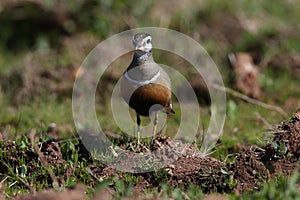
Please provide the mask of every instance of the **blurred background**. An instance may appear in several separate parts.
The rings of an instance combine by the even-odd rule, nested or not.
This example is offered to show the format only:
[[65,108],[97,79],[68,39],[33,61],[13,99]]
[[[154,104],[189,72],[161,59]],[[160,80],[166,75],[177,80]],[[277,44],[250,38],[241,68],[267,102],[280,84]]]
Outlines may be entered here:
[[[134,28],[152,26],[170,28],[188,35],[200,43],[207,51],[219,68],[226,86],[271,105],[280,106],[290,116],[300,104],[299,76],[300,72],[300,37],[299,33],[300,9],[300,2],[296,0],[283,0],[279,1],[267,0],[247,0],[243,1],[237,0],[230,1],[216,0],[153,1],[107,0],[75,0],[71,1],[63,0],[0,0],[0,132],[7,137],[24,132],[30,128],[46,129],[50,123],[56,123],[61,133],[74,133],[74,125],[72,117],[72,88],[78,69],[86,56],[98,43],[117,33]],[[265,136],[264,132],[285,118],[277,112],[253,105],[229,94],[227,104],[227,120],[225,125],[223,143],[238,144],[242,141],[246,143],[259,143]],[[108,130],[117,131],[117,127],[111,124],[112,118],[107,112],[110,108],[110,93],[114,85],[130,61],[129,55],[124,65],[116,63],[119,67],[103,80],[107,85],[107,92],[97,94],[97,111],[107,125]],[[247,63],[254,67],[254,73],[249,76],[253,83],[246,86],[239,85],[239,75],[244,73],[238,70],[239,66],[248,66]],[[194,86],[204,93],[198,79],[191,72],[185,74]],[[163,63],[166,58],[173,62],[170,58],[158,54],[156,60]],[[171,124],[177,124],[176,117]],[[207,98],[200,95],[199,100]],[[180,65],[184,71],[185,65]],[[204,104],[210,101],[203,100]],[[173,65],[179,66],[178,62]]]

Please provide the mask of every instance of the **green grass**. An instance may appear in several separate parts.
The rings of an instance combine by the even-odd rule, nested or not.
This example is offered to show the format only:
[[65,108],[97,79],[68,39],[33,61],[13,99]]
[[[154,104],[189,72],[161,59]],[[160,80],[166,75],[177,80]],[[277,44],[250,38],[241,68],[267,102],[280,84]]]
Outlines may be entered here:
[[69,126],[73,126],[73,122],[71,106],[71,99],[65,99],[61,102],[54,101],[50,100],[34,101],[27,104],[21,105],[17,108],[12,106],[8,104],[7,100],[3,100],[7,102],[2,104],[2,111],[0,115],[0,121],[1,127],[5,128],[12,134],[18,134],[23,133],[30,128],[36,128],[43,129],[47,128],[50,123],[55,123],[58,125]]
[[291,178],[289,178],[289,179],[280,175],[276,177],[268,183],[265,183],[261,191],[254,193],[255,192],[249,193],[247,193],[242,196],[238,196],[231,198],[234,199],[285,199],[299,199],[299,190],[297,187],[297,183],[299,183],[299,173],[295,172]]
[[[297,35],[300,16],[299,11],[300,3],[296,1],[277,1],[267,0],[258,2],[253,0],[242,1],[236,0],[229,3],[221,0],[214,0],[201,3],[193,1],[182,6],[186,9],[175,10],[172,16],[152,16],[154,8],[158,1],[149,2],[143,1],[134,4],[129,0],[109,2],[102,1],[92,1],[86,4],[82,1],[77,1],[72,4],[64,4],[72,17],[65,25],[71,30],[74,26],[74,33],[84,34],[99,39],[105,39],[114,34],[134,27],[151,26],[159,26],[165,19],[169,19],[167,26],[187,34],[192,37],[196,37],[212,57],[219,67],[225,83],[228,87],[233,88],[232,81],[232,70],[227,62],[227,54],[231,52],[242,51],[258,53],[260,58],[274,58],[278,55],[299,54],[300,50],[300,42]],[[16,102],[14,98],[15,90],[19,90],[18,80],[9,81],[8,76],[15,71],[23,73],[30,67],[30,62],[25,61],[32,55],[43,55],[47,57],[40,60],[33,56],[32,61],[37,63],[45,69],[53,70],[58,66],[62,67],[76,65],[74,55],[63,48],[58,51],[49,45],[47,34],[40,36],[32,49],[23,49],[19,51],[9,51],[0,44],[0,132],[9,138],[16,141],[17,151],[33,150],[25,136],[29,129],[36,128],[39,133],[45,132],[49,124],[53,122],[58,125],[70,127],[63,132],[63,138],[69,138],[76,135],[72,114],[72,104],[71,95],[55,97],[44,91],[32,99],[28,93],[28,98],[24,104],[22,99]],[[236,153],[238,145],[254,145],[263,146],[270,138],[268,124],[275,125],[286,119],[274,111],[247,103],[228,94],[227,99],[227,116],[224,128],[224,132],[220,139],[220,143],[213,150],[212,156],[221,160],[233,161],[235,157],[227,155]],[[53,187],[58,190],[70,187],[78,182],[87,184],[92,177],[86,169],[90,162],[80,156],[78,146],[79,141],[65,139],[61,144],[63,155],[67,162],[63,168],[53,167],[54,173],[58,176],[62,175],[64,169],[78,166],[72,176],[65,179],[65,184],[60,188],[56,188],[45,179],[36,185],[35,180],[41,177],[28,176],[28,165],[22,155],[18,159],[18,167],[6,165],[8,172],[0,175],[0,181],[5,179],[5,193],[7,197],[30,192],[20,179],[40,190]],[[290,66],[260,66],[260,85],[263,91],[262,101],[274,105],[283,107],[290,117],[298,105],[300,97],[299,84],[299,72],[294,71],[298,66]],[[245,193],[240,196],[233,194],[223,195],[231,199],[296,199],[299,194],[295,184],[300,182],[297,172],[291,179],[279,176],[264,184],[261,191]],[[234,44],[208,33],[205,37],[199,34],[203,28],[213,26],[219,31],[218,26],[213,20],[216,15],[239,17],[240,15],[258,22],[255,32],[244,29]],[[200,190],[199,186],[191,185],[187,188],[173,188],[164,183],[166,174],[159,172],[156,178],[162,180],[161,188],[147,189],[143,195],[149,197],[158,196],[165,198],[183,199],[187,196],[191,199],[202,199],[205,195]],[[94,187],[88,186],[88,196],[110,185],[115,191],[117,198],[132,195],[132,188],[138,181],[136,176],[126,174],[123,179],[115,177],[97,181]],[[96,110],[99,121],[105,130],[111,130],[117,133],[123,133],[114,122],[110,107],[110,95],[107,91],[97,100]],[[180,111],[168,120],[167,134],[171,135],[176,132],[180,119]],[[35,174],[40,174],[44,177],[49,177],[47,169],[36,161],[37,170]],[[207,128],[210,117],[208,109],[205,107],[201,122]],[[53,1],[45,1],[45,10],[51,10],[55,7]],[[163,63],[172,60],[162,55],[157,58]],[[182,65],[181,72],[187,76],[191,73]],[[0,156],[1,162],[6,163],[6,155],[2,152]],[[174,105],[175,109],[179,110],[179,105],[175,100]],[[77,51],[86,53],[87,49]],[[16,39],[22,43],[22,37]],[[216,35],[223,35],[222,31]],[[132,125],[133,132],[136,127]]]

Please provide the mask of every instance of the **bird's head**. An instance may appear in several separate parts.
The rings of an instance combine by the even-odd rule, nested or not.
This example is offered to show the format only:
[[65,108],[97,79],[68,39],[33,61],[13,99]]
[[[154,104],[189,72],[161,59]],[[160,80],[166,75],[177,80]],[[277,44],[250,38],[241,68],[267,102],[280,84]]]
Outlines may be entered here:
[[133,41],[134,49],[136,53],[141,54],[148,53],[152,51],[152,38],[149,34],[145,33],[138,33],[134,35],[132,41]]

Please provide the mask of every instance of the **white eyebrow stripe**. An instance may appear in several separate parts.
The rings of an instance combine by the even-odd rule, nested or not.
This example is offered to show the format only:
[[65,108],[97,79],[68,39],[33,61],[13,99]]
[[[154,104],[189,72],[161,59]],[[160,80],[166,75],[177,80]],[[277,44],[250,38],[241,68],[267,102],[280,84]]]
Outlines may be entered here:
[[157,72],[151,79],[143,81],[138,81],[131,78],[129,76],[127,72],[127,70],[124,75],[127,80],[131,83],[137,86],[138,87],[140,87],[148,84],[153,83],[158,79],[160,75],[160,71]]

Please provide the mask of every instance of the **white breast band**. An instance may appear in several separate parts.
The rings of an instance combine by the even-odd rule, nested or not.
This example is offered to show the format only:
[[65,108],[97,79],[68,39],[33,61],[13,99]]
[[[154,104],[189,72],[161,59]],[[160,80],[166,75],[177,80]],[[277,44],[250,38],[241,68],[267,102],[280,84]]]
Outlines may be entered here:
[[140,81],[135,80],[129,77],[128,72],[127,74],[127,70],[124,75],[128,81],[135,85],[139,87],[152,83],[153,83],[158,79],[160,75],[160,71],[157,72],[150,80]]

